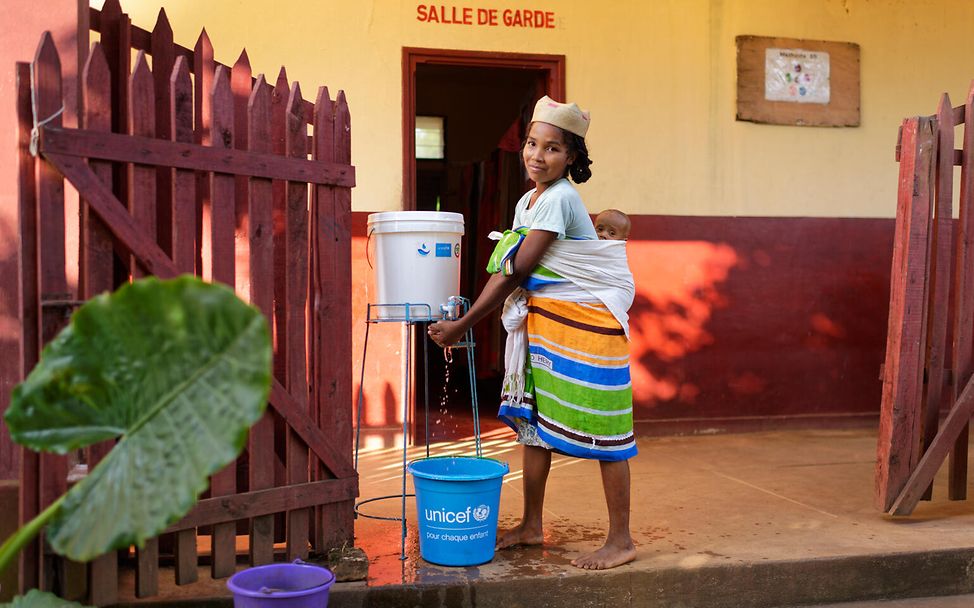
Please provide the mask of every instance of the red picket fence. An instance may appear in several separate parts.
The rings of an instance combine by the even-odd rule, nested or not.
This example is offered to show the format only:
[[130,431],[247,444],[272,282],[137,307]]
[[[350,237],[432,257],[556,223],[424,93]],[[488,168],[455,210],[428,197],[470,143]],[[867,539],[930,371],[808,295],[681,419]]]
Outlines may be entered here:
[[[932,480],[949,452],[949,499],[966,499],[968,423],[974,410],[974,384],[971,379],[974,368],[974,82],[964,105],[952,108],[949,97],[944,93],[936,115],[907,118],[901,128],[896,157],[900,164],[886,360],[883,371],[883,389],[876,475],[876,506],[895,515],[909,515],[921,499],[930,497]],[[959,219],[955,225],[952,216],[954,169],[960,165]],[[963,125],[962,149],[955,149],[954,133],[957,125]],[[941,423],[941,407],[945,399],[951,408]]]
[[[91,26],[101,37],[89,53],[80,84],[83,109],[78,130],[61,127],[61,64],[49,34],[43,37],[33,63],[18,64],[19,167],[24,369],[32,369],[44,344],[64,325],[70,312],[84,300],[146,273],[166,277],[188,272],[227,284],[265,313],[274,330],[274,380],[267,415],[251,429],[246,456],[212,477],[210,491],[187,516],[128,558],[129,552],[105,555],[88,564],[85,600],[96,605],[114,604],[119,598],[119,564],[135,568],[135,597],[158,596],[160,561],[174,564],[176,585],[197,581],[199,565],[208,561],[212,578],[228,577],[237,568],[238,544],[245,540],[250,564],[302,557],[353,541],[353,502],[358,493],[358,479],[351,462],[351,319],[350,189],[354,184],[354,168],[350,166],[350,116],[343,92],[333,101],[323,86],[313,104],[303,100],[299,83],[289,85],[283,67],[273,87],[261,76],[253,78],[245,51],[232,68],[216,63],[205,30],[193,51],[177,46],[163,11],[152,33],[133,27],[116,0],[108,0],[101,11],[91,10]],[[28,521],[67,489],[70,476],[83,474],[112,448],[100,444],[70,458],[22,452],[21,518]],[[46,553],[40,540],[23,552],[20,571],[22,588],[50,588],[73,567]],[[65,279],[64,179],[80,192],[80,225],[79,283],[76,295]],[[209,536],[209,555],[198,554],[202,536]]]

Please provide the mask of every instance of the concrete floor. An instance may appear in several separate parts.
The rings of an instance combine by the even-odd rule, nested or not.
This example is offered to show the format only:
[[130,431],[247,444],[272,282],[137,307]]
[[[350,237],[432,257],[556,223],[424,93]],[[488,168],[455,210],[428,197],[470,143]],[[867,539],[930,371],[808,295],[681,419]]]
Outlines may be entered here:
[[971,608],[974,604],[974,595],[916,598],[900,600],[882,600],[823,605],[819,605],[812,608]]
[[[973,605],[974,579],[974,500],[948,502],[941,474],[936,483],[934,501],[922,503],[910,518],[892,518],[877,512],[872,505],[876,437],[874,429],[814,430],[639,439],[640,454],[632,460],[632,530],[639,556],[634,563],[604,572],[579,571],[569,560],[601,543],[607,519],[597,463],[555,456],[546,499],[545,546],[498,551],[491,562],[477,567],[447,568],[426,563],[419,554],[413,498],[407,501],[406,560],[400,560],[400,523],[360,517],[356,522],[356,542],[370,557],[369,580],[332,586],[330,608],[399,607],[594,607],[635,606],[705,608],[779,608],[790,606],[829,608],[956,608]],[[394,433],[364,437],[359,465],[361,499],[397,495],[362,506],[365,513],[389,517],[400,514],[403,450]],[[507,462],[511,466],[502,488],[499,512],[502,528],[515,524],[521,512],[521,454],[509,430],[493,426],[483,434],[484,455]],[[162,572],[162,588],[176,591],[164,598],[137,601],[123,589],[123,605],[231,606],[224,580],[212,580],[204,573],[199,583],[178,588],[166,583],[172,573]],[[431,455],[473,454],[473,441],[461,440],[432,444]],[[469,428],[460,421],[440,420],[462,434]],[[425,447],[410,447],[408,459],[425,456]]]
[[[640,439],[640,454],[632,460],[632,530],[639,554],[636,563],[598,574],[580,571],[568,564],[573,557],[600,544],[607,520],[597,463],[555,456],[546,499],[545,547],[500,550],[490,564],[468,568],[446,568],[428,564],[419,557],[413,500],[407,500],[406,560],[400,560],[400,524],[359,517],[355,541],[372,559],[368,583],[335,587],[333,606],[357,606],[383,590],[452,589],[458,602],[476,588],[476,605],[563,605],[565,590],[593,590],[576,597],[572,605],[610,605],[610,598],[627,596],[633,605],[688,606],[776,606],[965,593],[974,590],[974,501],[947,502],[942,478],[938,480],[933,501],[922,503],[910,518],[892,518],[877,512],[872,505],[876,438],[874,430],[804,431]],[[499,506],[502,529],[518,521],[522,500],[520,451],[510,432],[501,427],[483,434],[484,455],[510,463]],[[361,452],[361,498],[401,493],[402,447],[386,446]],[[372,502],[362,509],[374,515],[396,516],[401,508],[399,499]],[[472,453],[472,441],[433,444],[431,454]],[[424,448],[410,449],[409,459],[424,456]],[[492,596],[500,603],[482,603]]]

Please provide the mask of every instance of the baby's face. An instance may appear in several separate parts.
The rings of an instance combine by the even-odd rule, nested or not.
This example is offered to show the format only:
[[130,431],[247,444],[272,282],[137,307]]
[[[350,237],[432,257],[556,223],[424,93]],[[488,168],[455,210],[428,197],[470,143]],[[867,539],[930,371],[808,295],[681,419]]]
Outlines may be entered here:
[[625,218],[615,213],[603,213],[596,218],[595,227],[599,240],[627,240],[630,229],[630,224]]

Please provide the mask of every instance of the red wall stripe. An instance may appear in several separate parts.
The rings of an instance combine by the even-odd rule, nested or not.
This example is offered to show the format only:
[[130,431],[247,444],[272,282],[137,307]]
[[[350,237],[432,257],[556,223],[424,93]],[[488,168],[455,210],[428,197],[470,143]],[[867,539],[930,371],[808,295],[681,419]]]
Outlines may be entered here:
[[[753,218],[632,215],[633,229],[628,246],[630,265],[636,278],[637,296],[631,311],[634,400],[637,420],[649,421],[733,419],[762,419],[878,413],[881,391],[879,370],[885,348],[894,219],[819,218]],[[399,377],[399,333],[388,325],[370,336],[369,366],[366,373],[367,425],[395,425]],[[366,213],[353,213],[354,339],[357,359],[361,351],[365,305],[373,289],[365,252]],[[356,359],[356,391],[361,362]]]

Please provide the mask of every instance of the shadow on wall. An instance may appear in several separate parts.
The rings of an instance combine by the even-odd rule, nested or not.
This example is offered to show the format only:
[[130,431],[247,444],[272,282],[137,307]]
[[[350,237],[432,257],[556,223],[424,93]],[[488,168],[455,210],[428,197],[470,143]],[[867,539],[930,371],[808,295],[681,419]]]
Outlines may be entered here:
[[728,245],[699,242],[638,243],[640,266],[647,261],[653,270],[650,280],[637,280],[638,289],[631,313],[631,332],[641,338],[642,349],[634,349],[633,359],[640,364],[633,366],[634,400],[640,403],[693,402],[701,393],[701,382],[688,377],[681,362],[692,354],[706,350],[716,340],[707,327],[716,310],[727,305],[720,292],[732,268],[739,263],[736,251]]
[[629,257],[638,291],[631,312],[634,404],[636,420],[726,417],[823,415],[878,412],[881,394],[879,367],[884,358],[894,220],[810,218],[713,218],[644,216],[634,218],[633,236],[629,243]]
[[[374,256],[374,243],[370,243],[366,236],[366,225],[368,213],[353,213],[351,230],[352,236],[352,343],[353,391],[350,402],[354,409],[357,405],[360,380],[364,375],[364,386],[362,424],[363,428],[394,428],[402,426],[402,418],[398,399],[401,393],[403,329],[400,323],[374,323],[368,329],[368,344],[367,361],[361,360],[365,343],[367,307],[376,291],[370,257]],[[356,416],[353,408],[353,420]]]
[[19,303],[19,276],[18,271],[19,259],[18,250],[20,241],[16,226],[0,217],[0,480],[13,480],[19,478],[19,447],[12,442],[2,416],[9,404],[11,391],[20,380],[20,343],[21,325],[18,311]]
[[[18,26],[5,32],[3,43],[0,47],[0,62],[4,66],[0,74],[0,132],[12,135],[17,134],[17,88],[15,62],[29,62],[33,60],[43,32],[51,31],[61,59],[65,111],[62,116],[63,124],[70,127],[78,127],[76,110],[78,67],[77,3],[66,0],[51,0],[40,11],[27,3],[16,3],[8,8]],[[11,390],[21,380],[19,278],[18,164],[17,149],[8,139],[8,144],[0,148],[0,417],[8,407]],[[5,425],[0,418],[0,479],[19,479],[19,447],[12,443]],[[69,289],[77,290],[78,230],[67,221],[66,270]],[[65,185],[65,218],[78,218],[78,200],[76,190]]]

